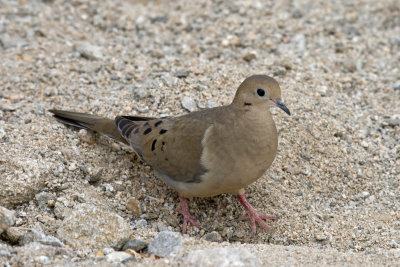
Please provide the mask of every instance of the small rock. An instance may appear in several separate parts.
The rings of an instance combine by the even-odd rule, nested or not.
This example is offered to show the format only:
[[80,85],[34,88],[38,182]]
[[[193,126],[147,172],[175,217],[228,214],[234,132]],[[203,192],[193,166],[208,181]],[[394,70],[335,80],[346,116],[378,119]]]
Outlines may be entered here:
[[[11,255],[11,253],[4,249],[0,249],[0,257],[10,257]],[[5,266],[7,266],[6,264]]]
[[362,147],[364,148],[368,148],[369,146],[369,145],[366,141],[362,141],[361,144]]
[[150,254],[154,254],[160,257],[166,257],[172,253],[173,252],[182,249],[183,243],[183,239],[180,233],[173,232],[169,231],[165,231],[160,233],[149,243],[148,247],[148,251]]
[[112,248],[104,248],[102,251],[104,255],[107,255],[114,252],[115,250]]
[[218,232],[214,231],[209,233],[208,233],[203,236],[202,239],[212,242],[220,242],[222,239],[221,235]]
[[7,239],[11,242],[11,243],[16,244],[19,242],[20,237],[24,234],[19,228],[15,227],[10,227],[5,231]]
[[304,51],[306,47],[307,40],[305,35],[303,34],[298,34],[294,36],[291,41],[295,44],[296,49],[298,49],[300,51]]
[[147,226],[148,222],[147,224],[147,220],[143,219],[139,219],[138,221],[137,219],[135,223],[136,227],[143,227]]
[[124,263],[130,260],[134,259],[134,258],[131,254],[124,252],[120,251],[116,251],[111,253],[107,255],[106,254],[106,259],[108,262],[119,263]]
[[131,237],[132,231],[128,223],[120,216],[108,210],[101,209],[91,204],[84,203],[75,206],[71,213],[66,216],[63,221],[57,232],[58,237],[69,245],[75,248],[81,248],[94,249],[98,248],[111,247],[115,249],[120,249],[126,242]]
[[0,140],[4,138],[5,135],[6,137],[6,133],[3,126],[0,126]]
[[24,234],[19,238],[19,245],[25,245],[33,242],[37,242],[42,244],[45,245],[59,247],[63,247],[64,245],[58,238],[51,236],[45,235],[42,231],[38,229],[34,228],[30,229]]
[[196,109],[196,102],[191,98],[187,96],[185,96],[181,101],[182,106],[187,110],[191,112],[192,112],[196,111],[197,107]]
[[325,233],[317,233],[315,237],[316,240],[320,242],[326,241],[328,238]]
[[366,198],[369,197],[370,193],[367,191],[363,191],[362,193],[361,191],[362,198]]
[[78,133],[78,135],[81,141],[87,143],[89,143],[93,141],[92,139],[93,135],[92,134],[87,131],[89,130],[84,129],[80,129]]
[[171,230],[165,223],[161,222],[157,222],[155,226],[156,226],[156,229],[160,232],[166,231],[170,231]]
[[209,108],[214,108],[216,105],[216,103],[212,100],[208,100],[206,107]]
[[128,199],[126,203],[126,209],[136,218],[140,217],[142,215],[142,211],[140,205],[140,203],[136,198],[132,197]]
[[37,194],[36,193],[35,198],[36,202],[38,206],[41,210],[46,210],[48,207],[48,203],[50,200],[55,198],[56,197],[52,194],[47,192],[41,192]]
[[5,208],[1,206],[0,207],[0,234],[1,234],[9,228],[15,224],[15,217],[14,212]]
[[50,261],[49,257],[45,256],[42,255],[42,256],[37,257],[37,261],[41,263],[42,264],[47,265],[51,263],[51,259]]
[[69,214],[71,209],[66,206],[64,202],[57,199],[57,200],[54,205],[54,212],[55,216],[59,219],[65,219],[63,218],[67,215],[65,214]]
[[252,52],[248,53],[246,53],[243,57],[244,60],[248,62],[252,61],[252,60],[256,59],[256,54]]
[[126,250],[129,249],[133,250],[137,252],[141,252],[139,251],[146,249],[148,247],[148,243],[145,242],[140,240],[141,239],[133,239],[135,240],[130,240],[123,246],[122,250]]
[[138,88],[133,91],[135,96],[139,99],[143,99],[147,97],[149,95],[149,91],[147,89],[143,88]]
[[89,183],[96,183],[100,181],[102,177],[103,171],[103,169],[101,168],[99,168],[92,172],[94,173],[90,174],[89,173],[88,179]]
[[181,70],[179,70],[174,73],[174,76],[178,78],[186,78],[189,74],[189,72],[187,70],[183,69]]
[[262,266],[262,262],[255,256],[247,250],[243,248],[225,247],[221,248],[216,248],[201,250],[196,250],[189,252],[185,258],[183,259],[182,266],[201,267],[212,267],[216,266],[221,267],[229,267]]
[[103,58],[102,52],[102,48],[98,46],[87,43],[80,43],[76,48],[77,52],[84,58],[91,60],[95,60]]

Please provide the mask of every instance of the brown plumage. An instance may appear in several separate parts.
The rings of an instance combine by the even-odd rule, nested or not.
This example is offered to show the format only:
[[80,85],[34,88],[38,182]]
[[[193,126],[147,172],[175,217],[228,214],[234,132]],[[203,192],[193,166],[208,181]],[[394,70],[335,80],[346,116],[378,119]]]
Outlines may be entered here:
[[262,219],[273,219],[274,216],[258,214],[247,201],[244,196],[244,188],[262,176],[272,163],[276,155],[278,140],[277,131],[269,108],[273,103],[289,114],[291,114],[281,100],[281,92],[278,84],[273,78],[263,75],[255,75],[248,78],[239,86],[234,99],[230,105],[190,113],[179,117],[153,118],[126,116],[115,117],[115,121],[97,116],[60,110],[50,110],[56,119],[63,123],[92,130],[106,135],[126,144],[130,144],[144,162],[152,166],[165,182],[179,193],[182,206],[181,212],[184,216],[183,229],[185,233],[187,221],[197,226],[187,208],[185,197],[206,197],[226,193],[235,193],[248,212],[247,218],[251,220],[253,232],[255,229],[255,221],[265,228],[270,228]]

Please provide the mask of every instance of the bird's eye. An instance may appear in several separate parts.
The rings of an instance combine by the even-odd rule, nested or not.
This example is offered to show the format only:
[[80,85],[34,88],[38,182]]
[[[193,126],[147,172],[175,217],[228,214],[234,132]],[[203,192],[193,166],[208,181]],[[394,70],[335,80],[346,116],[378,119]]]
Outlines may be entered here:
[[256,92],[257,92],[257,94],[261,97],[265,96],[266,93],[265,93],[264,89],[260,88],[258,88]]

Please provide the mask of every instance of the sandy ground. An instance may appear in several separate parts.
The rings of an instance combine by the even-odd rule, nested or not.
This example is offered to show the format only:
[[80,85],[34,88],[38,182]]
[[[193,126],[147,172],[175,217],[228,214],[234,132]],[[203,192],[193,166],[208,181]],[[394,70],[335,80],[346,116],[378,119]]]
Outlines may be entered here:
[[[157,178],[151,168],[137,161],[132,150],[104,137],[60,125],[46,111],[53,108],[87,112],[112,118],[117,115],[170,116],[229,103],[241,81],[252,74],[268,74],[279,80],[286,104],[293,113],[290,117],[277,109],[273,111],[279,134],[278,156],[270,169],[256,182],[246,189],[249,200],[261,212],[280,215],[279,220],[271,222],[274,232],[260,231],[252,235],[248,223],[237,219],[245,212],[233,196],[227,195],[190,201],[190,209],[202,224],[199,231],[190,226],[183,253],[211,245],[199,239],[205,234],[216,230],[224,241],[212,246],[225,246],[229,243],[245,247],[251,246],[255,255],[264,255],[263,249],[282,257],[261,257],[264,263],[287,264],[312,264],[324,259],[326,264],[362,264],[373,258],[370,264],[392,265],[400,263],[400,1],[211,1],[154,1],[0,1],[0,193],[0,205],[15,211],[17,228],[30,228],[39,223],[46,234],[55,235],[62,221],[52,207],[39,207],[37,195],[44,192],[56,201],[67,201],[70,208],[82,201],[106,206],[129,222],[132,218],[125,205],[127,198],[133,197],[139,200],[142,219],[146,220],[148,226],[134,230],[134,235],[149,241],[163,227],[180,232],[181,218],[175,211],[179,204],[177,195]],[[65,260],[85,261],[95,252],[76,248]],[[178,264],[180,258],[172,257],[169,261],[145,259],[142,264]],[[23,251],[25,247],[14,245],[4,238],[0,242],[10,250]],[[87,182],[94,176],[98,182]]]

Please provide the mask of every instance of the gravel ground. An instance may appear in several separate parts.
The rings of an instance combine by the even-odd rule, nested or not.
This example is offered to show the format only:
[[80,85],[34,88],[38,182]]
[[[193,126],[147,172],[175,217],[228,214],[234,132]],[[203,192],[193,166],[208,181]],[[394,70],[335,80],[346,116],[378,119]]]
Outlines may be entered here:
[[[226,195],[190,201],[190,208],[201,224],[200,230],[189,227],[187,236],[167,258],[146,255],[146,250],[128,251],[143,266],[189,264],[194,250],[231,246],[238,248],[265,264],[362,264],[397,265],[400,260],[400,1],[194,1],[50,1],[0,1],[0,205],[14,213],[2,212],[7,219],[0,230],[0,263],[28,265],[35,264],[107,265],[130,261],[116,260],[107,254],[120,257],[116,252],[127,239],[140,239],[150,243],[161,230],[180,232],[182,220],[175,211],[179,204],[176,193],[158,180],[151,168],[140,162],[131,149],[101,136],[67,127],[54,121],[47,110],[51,108],[67,109],[112,117],[118,115],[169,116],[230,103],[240,81],[253,74],[269,74],[279,81],[287,105],[293,113],[290,117],[279,110],[273,110],[280,136],[278,155],[271,168],[246,191],[250,202],[261,212],[280,215],[279,220],[272,222],[273,232],[260,231],[252,235],[248,223],[237,218],[244,213],[234,196]],[[105,229],[102,219],[111,225],[123,225],[125,230]],[[80,237],[83,243],[72,242]],[[105,213],[96,220],[93,216]],[[106,232],[96,232],[100,228]]]

